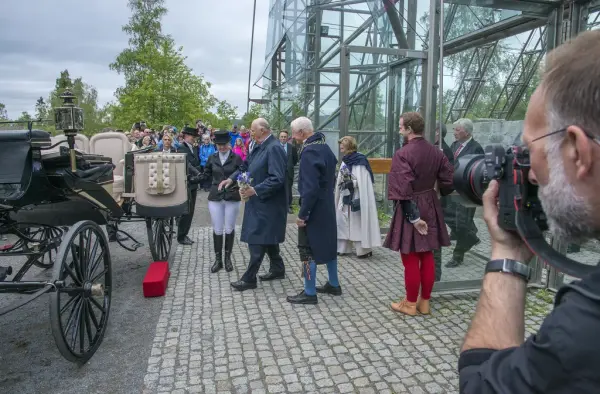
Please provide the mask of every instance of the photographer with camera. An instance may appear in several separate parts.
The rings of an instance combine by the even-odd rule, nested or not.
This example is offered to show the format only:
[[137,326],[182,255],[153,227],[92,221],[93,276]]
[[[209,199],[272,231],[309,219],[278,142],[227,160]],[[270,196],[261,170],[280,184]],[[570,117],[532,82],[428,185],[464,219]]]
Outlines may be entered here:
[[[599,393],[600,387],[600,268],[580,265],[545,248],[541,225],[536,232],[533,223],[547,223],[552,234],[562,241],[579,241],[600,236],[600,103],[600,31],[588,31],[547,54],[541,83],[531,98],[524,122],[523,142],[528,151],[515,148],[513,157],[486,147],[487,176],[492,169],[496,170],[483,197],[484,216],[491,237],[491,260],[487,266],[475,315],[465,338],[459,359],[460,393]],[[584,279],[563,286],[557,294],[553,312],[547,316],[537,333],[525,340],[524,315],[527,285],[530,274],[528,263],[533,256],[530,248],[550,264],[566,272],[573,272],[577,264]],[[472,191],[480,190],[472,180],[469,186]],[[537,197],[544,211],[536,209]],[[474,168],[469,176],[478,176]],[[515,212],[511,218],[510,205]],[[536,195],[530,192],[539,189]]]

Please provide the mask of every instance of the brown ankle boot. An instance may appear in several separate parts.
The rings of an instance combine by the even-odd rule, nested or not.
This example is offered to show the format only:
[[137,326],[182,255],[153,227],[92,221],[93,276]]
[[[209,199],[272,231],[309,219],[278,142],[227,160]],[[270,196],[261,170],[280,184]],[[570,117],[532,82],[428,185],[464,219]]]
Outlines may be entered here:
[[413,303],[409,302],[405,299],[404,299],[400,301],[401,302],[391,304],[391,309],[397,312],[398,312],[412,316],[413,316],[417,315],[416,304],[417,303]]
[[426,315],[430,314],[430,304],[429,300],[424,300],[426,299],[419,298],[419,299],[416,305],[416,309],[422,314]]

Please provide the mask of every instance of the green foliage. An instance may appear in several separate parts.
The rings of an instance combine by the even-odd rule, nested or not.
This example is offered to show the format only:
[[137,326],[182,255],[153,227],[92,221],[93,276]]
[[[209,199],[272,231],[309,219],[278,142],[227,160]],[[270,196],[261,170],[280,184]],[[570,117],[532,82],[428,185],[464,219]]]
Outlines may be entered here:
[[[212,107],[218,103],[209,90],[210,86],[201,76],[195,75],[185,62],[181,47],[176,48],[172,38],[162,33],[160,19],[168,12],[163,6],[165,0],[130,0],[129,5],[133,15],[123,29],[130,37],[129,47],[120,53],[110,68],[125,76],[125,85],[116,91],[117,104],[109,106],[109,112],[113,123],[124,129],[130,128],[133,123],[142,119],[152,126],[159,127],[164,124],[194,123],[196,119],[206,118]],[[223,116],[230,115],[229,108],[222,104]]]
[[18,121],[29,121],[33,120],[33,119],[29,113],[25,111],[23,111],[20,116],[17,120]]
[[250,106],[249,111],[245,113],[242,117],[241,122],[244,125],[249,128],[251,124],[254,120],[263,116],[263,110],[261,105],[259,104],[254,104]]
[[[48,104],[44,103],[41,96],[36,103],[36,119],[38,112],[45,115],[41,119],[53,119],[53,109],[62,106],[63,100],[59,97],[68,87],[76,98],[76,104],[83,109],[84,115],[84,122],[85,128],[82,133],[88,135],[92,135],[98,132],[103,128],[109,125],[107,123],[106,111],[98,107],[98,92],[94,87],[83,82],[82,78],[71,79],[70,75],[68,70],[64,70],[56,80],[55,88],[50,94],[48,100]],[[54,127],[53,122],[40,127],[49,131],[54,131]]]
[[[518,57],[518,53],[508,47],[506,43],[501,41],[495,49],[484,76],[484,81],[473,104],[464,116],[472,119],[489,118],[495,103],[499,99],[499,104],[496,108],[501,109],[507,98],[501,96],[502,89]],[[449,40],[472,32],[485,26],[501,21],[503,13],[499,10],[483,7],[458,6],[446,39]],[[451,107],[457,92],[458,87],[470,64],[471,72],[477,67],[477,63],[482,57],[475,52],[482,48],[476,48],[445,57],[444,62],[444,74],[453,76],[457,86],[453,89],[445,89],[443,98],[444,106],[444,120],[447,112]],[[511,116],[510,120],[523,120],[529,99],[540,80],[535,78],[530,81],[523,98]],[[420,20],[427,30],[429,24],[428,13],[424,13]]]
[[49,105],[45,102],[44,98],[40,96],[36,102],[35,109],[35,118],[44,120],[50,118],[52,114],[50,114],[50,109]]
[[0,120],[8,120],[8,115],[7,110],[5,104],[1,103],[0,104]]

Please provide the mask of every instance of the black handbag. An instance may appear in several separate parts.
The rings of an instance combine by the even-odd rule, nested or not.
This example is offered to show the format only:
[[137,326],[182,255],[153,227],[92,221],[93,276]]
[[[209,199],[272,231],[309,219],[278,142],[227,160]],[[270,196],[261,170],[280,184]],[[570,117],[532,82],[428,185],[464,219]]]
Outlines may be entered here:
[[352,200],[350,206],[352,212],[356,212],[360,211],[360,198],[358,198]]

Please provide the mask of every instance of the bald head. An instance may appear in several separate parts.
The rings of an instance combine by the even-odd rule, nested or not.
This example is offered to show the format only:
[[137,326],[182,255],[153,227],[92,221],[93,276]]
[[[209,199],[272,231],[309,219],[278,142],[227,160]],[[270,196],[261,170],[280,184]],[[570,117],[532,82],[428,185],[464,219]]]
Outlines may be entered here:
[[252,134],[254,139],[259,143],[263,141],[269,136],[271,132],[269,124],[266,119],[262,118],[258,118],[252,122],[251,127]]

